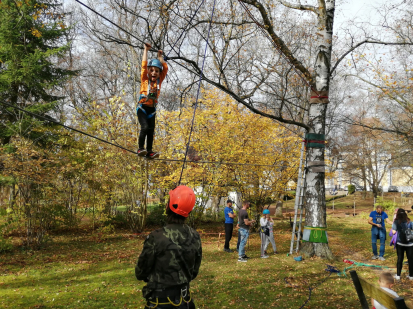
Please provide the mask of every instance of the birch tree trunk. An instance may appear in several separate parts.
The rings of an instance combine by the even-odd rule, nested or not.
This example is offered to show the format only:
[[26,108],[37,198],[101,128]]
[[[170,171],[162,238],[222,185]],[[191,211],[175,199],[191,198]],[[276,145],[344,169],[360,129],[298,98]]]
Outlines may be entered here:
[[[323,96],[328,96],[330,77],[331,58],[333,33],[333,25],[335,6],[335,0],[319,0],[318,17],[317,45],[318,45],[315,64],[315,80],[317,93],[323,91]],[[319,172],[307,171],[306,176],[306,189],[305,194],[306,210],[305,214],[306,226],[315,227],[327,227],[326,218],[325,185],[325,172]],[[327,104],[323,103],[311,103],[309,113],[309,133],[321,134],[325,134]],[[317,256],[332,259],[333,255],[327,243],[320,243],[304,242],[301,251],[306,256]],[[318,161],[324,162],[324,148],[307,148],[307,162]]]

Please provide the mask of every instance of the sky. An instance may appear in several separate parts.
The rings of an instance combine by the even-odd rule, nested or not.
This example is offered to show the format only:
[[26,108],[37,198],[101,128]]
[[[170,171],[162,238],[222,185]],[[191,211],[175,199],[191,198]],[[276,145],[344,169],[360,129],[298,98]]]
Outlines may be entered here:
[[374,8],[379,7],[385,3],[389,3],[388,4],[400,2],[401,1],[389,0],[336,0],[336,6],[337,6],[335,19],[336,27],[355,17],[361,21],[371,21],[375,19],[375,12]]

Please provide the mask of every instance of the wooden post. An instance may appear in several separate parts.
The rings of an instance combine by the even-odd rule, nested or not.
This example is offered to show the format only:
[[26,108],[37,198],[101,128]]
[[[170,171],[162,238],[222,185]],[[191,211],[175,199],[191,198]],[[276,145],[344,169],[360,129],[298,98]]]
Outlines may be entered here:
[[353,216],[355,216],[355,206],[356,208],[355,202],[355,198],[354,196],[353,203]]
[[359,279],[355,270],[351,270],[353,271],[350,271],[350,274],[357,293],[361,304],[361,307],[364,309],[369,309],[369,305],[367,301],[362,287]]
[[334,197],[333,199],[333,213],[334,211]]

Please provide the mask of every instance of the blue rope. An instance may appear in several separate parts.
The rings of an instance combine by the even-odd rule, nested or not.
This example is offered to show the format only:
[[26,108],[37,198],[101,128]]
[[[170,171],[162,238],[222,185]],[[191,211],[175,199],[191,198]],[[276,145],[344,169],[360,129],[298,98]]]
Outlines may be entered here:
[[201,86],[202,78],[204,67],[208,46],[211,27],[215,8],[216,0],[214,0],[213,8],[211,14],[208,31],[204,54],[201,71],[199,75],[199,81],[195,104],[194,109],[192,120],[191,127],[189,134],[188,142],[186,148],[185,155],[180,176],[178,183],[178,185],[180,185],[187,158],[188,153],[191,139],[191,135],[192,135],[196,111],[198,104],[198,100]]
[[[203,4],[205,0],[202,0],[201,4],[199,6],[196,10],[194,14],[192,16],[187,24],[184,28],[180,35],[171,48],[167,55],[164,55],[164,59],[166,62],[169,58],[169,55],[172,51],[181,38],[184,33],[185,33],[187,28],[191,23],[194,18],[197,14],[200,8]],[[179,51],[178,54],[179,56]]]

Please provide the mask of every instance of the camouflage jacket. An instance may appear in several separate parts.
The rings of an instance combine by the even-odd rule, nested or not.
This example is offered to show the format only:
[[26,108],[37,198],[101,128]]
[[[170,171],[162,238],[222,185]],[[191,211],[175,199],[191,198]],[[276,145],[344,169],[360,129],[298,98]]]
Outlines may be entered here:
[[197,277],[201,263],[202,255],[202,249],[200,236],[195,230],[186,225],[178,224],[169,224],[164,227],[156,230],[151,233],[144,242],[144,246],[135,268],[135,274],[137,279],[147,282],[146,291],[165,288],[182,285],[189,282]]

